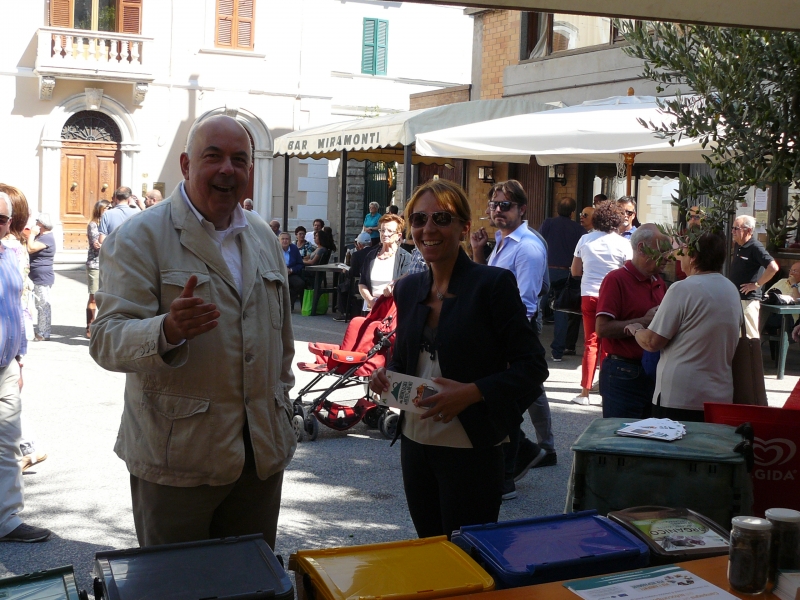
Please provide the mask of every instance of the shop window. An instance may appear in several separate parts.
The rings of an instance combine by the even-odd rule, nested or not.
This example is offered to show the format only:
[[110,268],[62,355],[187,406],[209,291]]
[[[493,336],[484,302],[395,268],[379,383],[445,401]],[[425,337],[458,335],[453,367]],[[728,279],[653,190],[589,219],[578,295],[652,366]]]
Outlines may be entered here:
[[361,72],[365,74],[378,75],[386,75],[387,69],[388,35],[388,21],[379,19],[365,18],[363,22],[362,53],[362,63]]
[[215,45],[220,48],[243,50],[252,50],[254,42],[255,0],[217,0],[216,20]]
[[[576,15],[557,13],[546,13],[524,12],[521,19],[520,52],[520,60],[546,57],[565,52],[590,48],[600,49],[624,41],[612,18],[604,17]],[[652,29],[648,21],[635,21],[639,25]]]
[[93,31],[100,31],[141,34],[142,0],[50,0],[50,10],[49,14],[50,26]]

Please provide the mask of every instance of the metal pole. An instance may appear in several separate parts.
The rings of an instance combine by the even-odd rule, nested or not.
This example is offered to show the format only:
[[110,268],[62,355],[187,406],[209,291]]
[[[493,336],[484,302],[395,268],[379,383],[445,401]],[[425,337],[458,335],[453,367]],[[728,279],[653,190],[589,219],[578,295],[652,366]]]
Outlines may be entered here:
[[290,158],[288,155],[284,155],[284,186],[283,209],[283,220],[282,231],[286,231],[288,227],[289,197],[289,182],[290,162]]
[[348,154],[347,150],[342,150],[341,159],[341,167],[342,171],[341,180],[340,228],[339,237],[339,262],[345,262],[346,228],[346,210],[347,204],[346,200],[347,184],[347,168]]
[[404,145],[404,205],[411,196],[412,190],[412,145]]

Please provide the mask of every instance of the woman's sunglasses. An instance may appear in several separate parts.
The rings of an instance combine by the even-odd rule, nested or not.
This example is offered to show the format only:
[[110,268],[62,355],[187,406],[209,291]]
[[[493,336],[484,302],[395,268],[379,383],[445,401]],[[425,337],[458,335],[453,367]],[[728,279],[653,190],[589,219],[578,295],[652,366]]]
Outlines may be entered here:
[[430,214],[422,212],[417,212],[413,213],[409,216],[409,220],[412,227],[419,228],[424,227],[430,217],[435,225],[439,227],[446,227],[450,225],[454,217],[452,214],[446,211],[438,211]]

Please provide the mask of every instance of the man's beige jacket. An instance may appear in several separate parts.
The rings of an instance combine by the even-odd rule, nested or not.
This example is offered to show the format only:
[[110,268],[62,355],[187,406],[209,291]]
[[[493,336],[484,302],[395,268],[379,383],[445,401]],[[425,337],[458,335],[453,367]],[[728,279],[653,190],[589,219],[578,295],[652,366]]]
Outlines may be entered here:
[[[286,468],[297,445],[291,424],[292,408],[289,392],[294,383],[291,365],[294,351],[286,270],[278,239],[263,220],[245,211],[249,226],[238,235],[242,254],[242,293],[240,297],[222,254],[176,189],[170,198],[129,219],[105,239],[100,255],[100,288],[96,296],[98,315],[92,327],[90,353],[97,363],[105,369],[127,373],[123,414],[115,450],[132,475],[151,482],[173,486],[224,485],[237,481],[245,461],[243,428],[248,425],[259,478],[264,479]],[[160,356],[157,348],[163,320],[191,275],[199,277],[195,295],[215,304],[221,313],[217,327]]]

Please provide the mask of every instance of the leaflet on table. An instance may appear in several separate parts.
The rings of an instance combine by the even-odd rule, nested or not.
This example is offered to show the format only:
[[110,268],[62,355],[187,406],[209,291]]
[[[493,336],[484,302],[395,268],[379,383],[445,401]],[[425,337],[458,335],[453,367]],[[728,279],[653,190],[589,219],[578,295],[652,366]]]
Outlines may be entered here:
[[618,429],[615,433],[620,436],[635,437],[665,441],[673,441],[682,438],[686,432],[684,424],[667,419],[648,418],[637,422],[623,424],[622,428]]
[[420,401],[433,395],[439,391],[439,387],[429,380],[393,372],[387,370],[386,375],[390,382],[390,387],[388,391],[381,394],[377,403],[390,407],[421,414],[429,410],[418,405]]
[[676,552],[681,553],[693,548],[728,548],[728,541],[699,521],[687,516],[678,518],[655,518],[630,521],[632,524],[666,552]]
[[795,600],[800,597],[800,571],[792,570],[779,570],[777,581],[772,593],[783,600]]
[[663,566],[575,581],[567,582],[563,585],[585,600],[692,600],[700,598],[704,600],[714,599],[725,600],[734,600],[735,596],[691,573],[677,566]]

